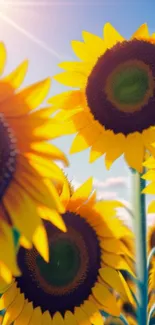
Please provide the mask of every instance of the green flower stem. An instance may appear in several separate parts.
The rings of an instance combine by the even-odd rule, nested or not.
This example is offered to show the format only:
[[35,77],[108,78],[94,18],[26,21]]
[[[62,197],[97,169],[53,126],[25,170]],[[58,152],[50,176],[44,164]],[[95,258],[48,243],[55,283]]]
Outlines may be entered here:
[[138,172],[132,170],[132,174],[133,186],[132,190],[133,198],[134,225],[135,233],[136,258],[136,266],[138,285],[138,298],[139,304],[137,309],[138,325],[147,325],[147,312],[148,292],[148,287],[147,283],[148,279],[147,262],[147,252],[146,237],[147,233],[146,226],[146,218],[145,199],[145,195],[140,193],[145,186],[145,180],[143,180]]

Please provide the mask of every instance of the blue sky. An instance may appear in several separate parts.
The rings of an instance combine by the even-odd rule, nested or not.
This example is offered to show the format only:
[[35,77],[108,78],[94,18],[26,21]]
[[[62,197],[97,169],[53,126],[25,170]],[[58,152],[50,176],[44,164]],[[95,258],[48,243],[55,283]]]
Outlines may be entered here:
[[[0,38],[5,42],[8,52],[8,61],[6,69],[6,73],[10,71],[26,57],[30,60],[29,72],[25,81],[25,85],[48,76],[52,76],[60,71],[57,65],[60,61],[71,60],[75,58],[71,50],[70,41],[74,39],[80,41],[82,29],[92,32],[101,36],[103,25],[108,21],[112,23],[117,30],[124,36],[128,38],[142,23],[147,22],[151,32],[155,31],[154,13],[155,11],[155,0],[104,0],[82,1],[78,0],[66,1],[52,0],[32,1],[17,0],[10,1],[4,0],[0,2]],[[70,163],[70,167],[67,171],[70,178],[75,178],[77,182],[81,183],[92,175],[100,182],[100,187],[98,182],[99,189],[108,194],[111,190],[112,196],[118,195],[128,201],[130,193],[128,183],[128,169],[122,158],[115,162],[111,170],[106,172],[103,157],[93,164],[88,164],[88,156],[89,150],[69,157]],[[67,155],[73,137],[69,136],[56,140],[55,142]],[[66,89],[53,81],[50,95],[53,95]],[[115,187],[111,179],[111,185],[107,185],[107,179],[114,178]]]

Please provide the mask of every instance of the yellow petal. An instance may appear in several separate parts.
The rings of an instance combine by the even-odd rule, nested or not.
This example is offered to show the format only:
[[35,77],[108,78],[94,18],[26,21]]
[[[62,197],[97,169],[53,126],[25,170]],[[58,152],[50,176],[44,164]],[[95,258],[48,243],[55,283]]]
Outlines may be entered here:
[[141,178],[146,180],[149,181],[155,182],[155,170],[151,170],[147,171],[143,176],[142,174]]
[[[19,171],[18,169],[18,174],[15,174],[14,178],[20,185],[20,186],[24,188],[31,198],[32,197],[36,202],[41,205],[45,205],[49,208],[51,209],[55,209],[62,212],[64,211],[64,207],[63,207],[55,187],[51,180],[47,183],[47,180],[43,180],[35,174],[30,174],[23,172],[25,171],[20,172],[20,178],[19,175]],[[39,185],[42,184],[41,186]]]
[[48,239],[46,231],[43,225],[39,225],[36,229],[33,236],[33,243],[35,247],[40,254],[46,262],[49,262],[49,250]]
[[104,27],[104,41],[107,48],[109,48],[113,47],[116,43],[124,41],[124,39],[110,23],[106,23]]
[[[1,220],[0,227],[0,247],[3,247],[3,250],[0,250],[0,260],[6,265],[4,266],[3,267],[5,273],[6,271],[6,277],[12,270],[13,275],[19,276],[20,275],[20,271],[18,265],[17,266],[16,254],[14,244],[14,240],[12,230],[8,224],[2,221]],[[1,267],[1,276],[2,274],[2,265]],[[7,282],[10,282],[11,278],[10,280],[9,278]],[[8,268],[8,272],[7,270]]]
[[92,66],[92,64],[88,62],[80,62],[74,61],[72,62],[63,62],[58,65],[61,68],[68,71],[72,71],[84,74],[84,75],[88,76],[89,72],[90,73]]
[[148,168],[151,169],[153,168],[154,170],[155,166],[155,158],[151,156],[143,163],[143,167],[144,166]]
[[41,155],[40,156],[45,158],[45,157],[53,160],[53,159],[57,160],[61,160],[65,165],[65,167],[68,167],[69,163],[67,156],[58,148],[54,145],[50,143],[43,142],[40,142],[36,143],[32,143],[30,149],[35,152],[35,154]]
[[147,155],[145,154],[145,161],[146,159],[147,161],[147,156],[151,156],[150,155],[150,152],[153,156],[155,153],[154,145],[155,141],[155,128],[153,127],[148,127],[150,128],[146,129],[142,132],[142,136],[144,144],[147,150],[148,150]]
[[25,88],[13,97],[9,98],[8,99],[8,100],[1,105],[1,111],[8,116],[20,116],[28,113],[39,106],[46,97],[49,91],[51,82],[49,77],[48,78],[44,80]]
[[89,50],[92,56],[94,56],[97,61],[97,58],[104,54],[106,50],[106,46],[104,41],[103,40],[103,39],[96,35],[88,32],[87,31],[83,31],[82,34],[85,44],[86,42],[87,47]]
[[0,300],[0,310],[7,309],[10,304],[12,303],[19,292],[19,289],[17,289],[17,285],[15,281],[1,297]]
[[73,50],[77,57],[81,59],[82,61],[91,62],[92,58],[89,50],[85,43],[78,41],[72,41],[71,44]]
[[94,120],[93,119],[89,112],[83,111],[84,112],[79,112],[73,116],[72,115],[72,120],[75,125],[76,129],[75,133],[76,132],[79,131],[92,124]]
[[[34,181],[34,185],[36,181],[36,183],[39,178],[42,183],[41,193],[43,189],[44,188],[45,193],[42,193],[42,200],[41,201],[41,197],[37,199],[37,193],[33,192],[33,196],[32,198],[40,203],[47,204],[51,209],[55,209],[56,208],[59,212],[63,213],[64,212],[64,208],[61,202],[57,191],[54,184],[53,183],[51,179],[46,179],[51,177],[50,173],[49,168],[51,168],[50,163],[46,161],[38,159],[38,166],[40,162],[40,170],[39,168],[40,174],[37,170],[37,160],[35,156],[35,160],[30,154],[30,163],[24,156],[20,156],[18,160],[18,178],[17,181],[20,186],[20,181],[21,177],[19,175],[23,175],[23,173],[28,175],[24,177],[27,178],[27,179],[30,184],[30,179],[31,177]],[[54,181],[58,181],[58,183],[63,184],[64,180],[64,174],[61,169],[57,166],[58,167],[59,176],[59,180],[54,179]],[[48,197],[50,194],[48,205],[47,202],[47,197],[45,200],[45,195],[47,196],[48,192]],[[28,186],[28,184],[27,183],[25,188],[25,186],[24,185],[25,191]],[[55,169],[55,173],[57,169],[57,168]],[[51,162],[52,168],[53,166]],[[34,180],[34,178],[35,177],[36,180]],[[13,183],[12,188],[14,185]],[[43,177],[44,179],[41,178]],[[30,191],[30,186],[29,189]],[[35,193],[35,198],[34,196]]]
[[[98,122],[94,121],[94,122],[83,129],[77,134],[72,143],[71,149],[70,150],[70,154],[76,153],[80,151],[84,150],[91,146],[95,141],[97,141],[101,133],[101,131],[98,127]],[[93,137],[92,139],[92,135],[93,133]]]
[[69,91],[63,92],[54,96],[49,99],[48,98],[48,103],[52,104],[55,108],[60,109],[68,110],[77,108],[77,107],[81,106],[86,105],[86,98],[84,92],[83,92],[80,90],[71,90]]
[[72,72],[68,71],[69,72],[65,72],[55,75],[53,78],[53,79],[66,86],[75,87],[84,88],[86,84],[87,80],[87,78],[84,74],[76,72]]
[[8,288],[13,284],[9,282],[10,283],[5,283],[7,282],[3,279],[5,278],[0,276],[0,294],[4,293],[7,289],[8,291]]
[[64,320],[60,313],[58,312],[56,312],[53,317],[53,320],[52,325],[64,325]]
[[[14,225],[19,231],[22,234],[30,241],[32,241],[34,235],[37,228],[41,226],[42,222],[39,216],[35,202],[27,195],[25,191],[16,184],[15,183],[8,189],[7,196],[4,196],[4,204],[6,208],[10,215]],[[45,249],[44,255],[45,257],[47,253],[46,250],[46,246],[44,243],[44,245],[41,249],[40,253],[42,254],[43,253],[43,249]],[[31,222],[29,224],[27,221],[28,216],[32,217],[31,218]],[[45,243],[45,238],[43,233],[42,234],[43,238]],[[16,196],[13,194],[16,193]],[[35,236],[34,239],[35,241]]]
[[[97,212],[101,213],[105,218],[105,216],[111,218],[111,217],[116,215],[116,211],[118,211],[115,209],[119,208],[124,207],[123,203],[119,201],[115,200],[111,201],[107,200],[108,201],[104,200],[106,201],[99,201],[95,203],[94,208]],[[120,223],[120,219],[118,222]]]
[[90,323],[89,318],[82,309],[83,308],[77,307],[76,307],[74,311],[75,317],[78,325],[91,325],[91,321]]
[[24,306],[24,294],[19,294],[19,296],[18,294],[12,303],[8,308],[6,311],[6,312],[3,319],[2,325],[11,325],[20,314]]
[[2,74],[5,66],[6,61],[6,57],[7,55],[5,46],[3,42],[0,42],[0,74]]
[[55,119],[55,120],[50,119],[48,123],[44,124],[44,126],[36,129],[35,131],[36,141],[48,140],[56,138],[60,136],[69,135],[74,133],[77,132],[76,127],[73,121],[71,120],[67,121],[63,121],[61,122]]
[[102,305],[103,305],[103,310],[108,313],[114,316],[119,316],[120,314],[120,310],[118,306],[115,298],[113,294],[111,294],[109,290],[104,286],[103,285],[98,283],[95,286],[92,290],[94,296],[97,301]]
[[142,191],[142,193],[147,194],[155,194],[155,182],[153,182],[151,183],[145,187]]
[[62,217],[60,216],[56,210],[52,210],[48,208],[45,206],[41,207],[40,205],[38,208],[38,210],[39,214],[42,219],[47,220],[49,221],[59,229],[64,232],[68,231],[67,230],[64,222]]
[[111,253],[115,253],[120,255],[121,254],[126,254],[130,257],[133,258],[133,253],[130,251],[129,250],[121,241],[116,238],[106,238],[102,240],[100,244],[103,249],[104,250]]
[[77,323],[75,317],[70,311],[66,311],[64,318],[64,321],[65,325],[77,325]]
[[24,236],[20,236],[20,237],[19,241],[21,246],[22,246],[26,249],[31,249],[32,247],[32,243],[27,240]]
[[68,181],[64,179],[64,183],[62,191],[60,197],[61,201],[63,204],[65,208],[65,210],[67,206],[70,198],[70,184],[68,184]]
[[28,68],[28,60],[26,60],[20,64],[16,69],[3,79],[3,81],[8,82],[9,82],[9,84],[14,88],[12,89],[16,89],[20,87],[20,86],[23,82],[25,78]]
[[109,146],[107,150],[107,152],[105,158],[105,164],[107,169],[109,170],[113,162],[123,154],[125,149],[125,144],[126,140],[124,135],[123,134],[119,134],[115,135],[113,134],[111,138],[110,140],[109,138]]
[[54,117],[55,121],[56,121],[60,122],[72,119],[72,117],[74,117],[77,113],[82,112],[83,112],[83,108],[81,107],[78,108],[71,110],[64,111],[66,110],[61,110],[56,113]]
[[146,212],[151,213],[155,213],[155,200],[154,200],[149,204],[148,209],[148,211]]
[[92,145],[91,149],[90,154],[89,162],[91,163],[93,162],[103,155],[108,149],[109,143],[109,139],[108,134],[107,132],[103,132],[100,136],[98,140],[93,144]]
[[12,274],[10,270],[3,262],[4,261],[0,261],[0,278],[4,279],[2,280],[6,282],[6,285],[11,283],[12,279]]
[[148,28],[147,23],[145,23],[141,25],[132,36],[132,39],[135,38],[139,39],[144,38],[149,38],[150,34],[149,36],[149,32]]
[[137,132],[135,132],[133,133],[128,135],[126,139],[126,147],[124,155],[127,162],[130,167],[140,172],[144,171],[143,170],[142,163],[143,165],[144,155],[144,145],[143,143],[141,134]]
[[103,325],[103,317],[102,317],[100,312],[96,307],[91,301],[85,301],[83,305],[81,307],[83,310],[88,316],[91,323],[91,324],[98,325]]
[[97,193],[97,192],[95,189],[92,194],[88,199],[87,205],[90,207],[94,205],[96,201]]
[[93,182],[93,178],[91,176],[87,181],[82,184],[73,194],[68,204],[68,209],[72,211],[72,209],[75,210],[83,204],[88,198],[91,193],[92,189]]
[[42,317],[42,321],[41,325],[52,325],[52,320],[50,315],[48,311],[47,311],[43,313]]
[[30,325],[42,325],[42,314],[41,309],[42,308],[38,307],[34,309],[32,315],[32,316],[29,323],[27,324]]
[[102,257],[103,262],[110,267],[111,267],[117,270],[124,270],[128,271],[131,275],[135,277],[135,276],[131,268],[122,256],[117,255],[109,253],[104,252],[103,256]]
[[14,323],[14,325],[28,325],[30,320],[32,316],[33,311],[33,307],[32,302],[28,302],[30,303],[25,303],[23,309],[20,314],[17,318]]
[[37,119],[35,118],[49,119],[54,112],[55,114],[56,109],[54,107],[50,106],[51,107],[47,106],[46,107],[42,107],[37,110],[38,111],[33,111],[33,118],[34,118]]
[[99,273],[104,282],[107,284],[119,293],[122,298],[126,301],[126,300],[133,304],[134,301],[132,295],[128,286],[122,275],[119,271],[113,270],[115,269],[108,267],[106,267],[99,270]]

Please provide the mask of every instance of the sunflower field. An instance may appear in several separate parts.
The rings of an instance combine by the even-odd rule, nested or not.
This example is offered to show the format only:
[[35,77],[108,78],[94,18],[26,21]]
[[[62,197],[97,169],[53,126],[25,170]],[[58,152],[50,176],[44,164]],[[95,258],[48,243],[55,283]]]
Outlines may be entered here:
[[[129,39],[125,39],[110,23],[106,23],[103,29],[103,38],[86,31],[82,32],[83,41],[72,41],[72,48],[77,57],[77,61],[60,62],[59,67],[64,71],[51,77],[62,85],[72,88],[49,98],[51,79],[47,78],[26,87],[21,87],[28,70],[27,59],[8,75],[0,79],[0,294],[0,324],[7,325],[155,325],[155,222],[147,229],[147,213],[155,213],[155,199],[146,207],[146,195],[155,195],[155,33],[150,35],[147,24],[143,24]],[[93,163],[102,156],[106,157],[102,167],[109,170],[116,159],[123,155],[127,167],[129,168],[132,182],[132,230],[120,219],[118,211],[125,208],[123,201],[99,199],[93,185],[93,177],[89,178],[76,189],[58,163],[62,163],[67,169],[70,159],[51,141],[64,135],[75,135],[70,150],[71,155],[90,148],[89,163]],[[0,73],[4,71],[7,55],[5,45],[0,42]],[[46,100],[46,105],[41,104]]]

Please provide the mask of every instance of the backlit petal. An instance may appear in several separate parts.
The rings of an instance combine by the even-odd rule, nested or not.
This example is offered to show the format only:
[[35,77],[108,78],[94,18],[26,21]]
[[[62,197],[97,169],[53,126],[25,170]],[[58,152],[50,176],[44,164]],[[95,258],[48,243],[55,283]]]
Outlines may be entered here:
[[64,320],[60,313],[58,312],[56,312],[53,317],[53,320],[52,325],[64,325]]
[[110,23],[106,23],[104,27],[104,39],[106,47],[109,48],[113,47],[116,43],[124,41],[124,39]]
[[20,314],[17,318],[14,323],[14,325],[28,325],[30,320],[32,316],[33,310],[33,306],[32,302],[28,302],[30,303],[25,303],[23,309]]
[[75,317],[78,325],[91,325],[91,321],[90,323],[89,318],[86,314],[82,309],[83,308],[77,307],[76,307],[74,311]]
[[103,325],[103,317],[102,317],[100,312],[95,305],[91,302],[87,300],[88,301],[85,301],[83,305],[81,307],[88,316],[91,323],[95,325]]
[[142,139],[141,134],[137,132],[130,134],[127,136],[126,147],[125,151],[124,156],[129,166],[134,169],[140,172],[144,171],[143,170],[142,163],[143,165],[144,155],[144,145]]
[[11,325],[16,319],[20,314],[24,306],[24,294],[19,294],[19,296],[18,294],[12,303],[8,308],[6,311],[6,312],[3,319],[2,325]]
[[38,307],[34,309],[29,323],[27,324],[30,325],[42,325],[42,314],[41,309],[42,308]]
[[120,272],[115,270],[115,269],[108,267],[106,267],[99,270],[99,273],[101,277],[104,281],[107,284],[116,290],[125,301],[127,300],[128,301],[132,303],[133,303],[133,298],[129,288],[121,273]]
[[148,28],[147,23],[145,23],[141,25],[132,36],[132,39],[135,38],[139,39],[144,38],[149,38],[150,34],[149,36],[149,32]]
[[65,325],[77,325],[76,319],[74,315],[69,311],[66,311],[64,318]]
[[87,81],[87,77],[83,74],[78,72],[73,72],[67,71],[69,72],[63,72],[54,76],[53,79],[57,81],[66,86],[74,87],[78,87],[83,88],[85,87]]
[[95,286],[92,290],[94,296],[97,301],[102,305],[103,305],[103,310],[108,313],[114,316],[119,316],[120,314],[120,310],[118,306],[115,298],[113,294],[111,294],[109,290],[104,286],[103,285],[98,283]]

